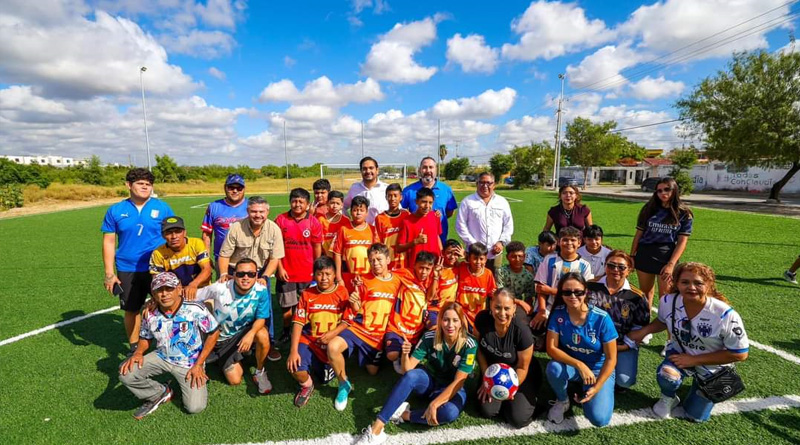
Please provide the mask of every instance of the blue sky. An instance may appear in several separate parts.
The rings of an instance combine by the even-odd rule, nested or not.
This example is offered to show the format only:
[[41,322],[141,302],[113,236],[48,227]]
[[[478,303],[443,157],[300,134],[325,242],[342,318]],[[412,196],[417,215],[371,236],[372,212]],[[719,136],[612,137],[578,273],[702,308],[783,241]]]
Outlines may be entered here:
[[[435,152],[438,120],[442,122],[441,141],[478,164],[519,144],[552,139],[555,129],[555,102],[559,89],[558,73],[567,73],[565,122],[580,116],[596,121],[615,120],[621,129],[675,119],[674,101],[703,78],[724,67],[734,50],[786,49],[796,20],[794,3],[783,0],[685,0],[593,2],[407,2],[376,0],[289,2],[247,2],[243,0],[44,0],[40,1],[10,0],[0,5],[0,71],[0,154],[51,154],[83,158],[97,153],[104,161],[146,163],[138,66],[148,66],[143,78],[147,95],[148,128],[153,153],[171,155],[181,164],[283,164],[283,125],[285,121],[291,162],[303,165],[319,162],[356,163],[361,153],[361,121],[364,125],[366,152],[384,162],[417,163],[420,157]],[[624,134],[649,148],[669,149],[689,140],[675,123],[632,130]]]

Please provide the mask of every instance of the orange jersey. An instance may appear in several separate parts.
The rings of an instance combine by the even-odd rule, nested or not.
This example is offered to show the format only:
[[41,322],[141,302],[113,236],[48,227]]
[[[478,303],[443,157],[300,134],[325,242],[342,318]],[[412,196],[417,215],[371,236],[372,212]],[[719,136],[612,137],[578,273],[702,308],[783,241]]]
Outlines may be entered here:
[[405,335],[411,343],[416,343],[420,335],[424,332],[425,324],[425,317],[427,308],[426,287],[425,283],[421,283],[416,278],[412,272],[406,269],[401,269],[395,272],[401,280],[401,285],[399,293],[392,312],[389,319],[389,325],[388,330],[401,336]]
[[351,331],[375,349],[380,350],[381,346],[397,296],[401,286],[401,279],[394,273],[387,279],[376,277],[372,273],[363,277],[363,285],[358,288],[361,301],[361,309],[355,314],[350,307],[346,319]]
[[456,301],[456,298],[458,286],[458,278],[456,272],[457,265],[453,267],[445,267],[441,270],[438,282],[438,290],[437,295],[434,296],[434,300],[429,303],[428,307],[428,311],[438,313],[440,309],[447,303]]
[[344,287],[337,285],[323,293],[315,285],[303,291],[292,321],[303,326],[303,336],[301,340],[305,343],[314,342],[327,332],[335,328],[341,321],[343,315],[349,306],[348,293]]
[[384,212],[377,216],[375,220],[375,228],[380,242],[387,245],[390,250],[390,261],[389,268],[392,270],[398,269],[405,266],[405,253],[397,253],[394,249],[397,244],[402,224],[405,219],[410,213],[406,210],[401,209],[400,213],[395,216],[391,216]]
[[346,268],[348,272],[358,274],[365,274],[370,272],[370,268],[367,251],[371,245],[377,241],[377,237],[374,231],[374,227],[369,225],[361,228],[354,228],[350,226],[343,225],[339,230],[334,240],[331,248],[331,252],[341,255],[342,259],[342,263]]
[[346,217],[341,214],[338,214],[329,219],[325,215],[318,218],[323,227],[323,239],[322,248],[323,254],[332,256],[331,249],[333,241],[341,227],[348,227],[352,228],[351,221]]
[[492,272],[488,269],[484,268],[483,272],[478,276],[473,275],[470,271],[467,263],[463,262],[457,268],[456,273],[458,280],[458,285],[456,301],[462,306],[466,317],[470,325],[474,326],[475,318],[478,313],[485,308],[487,299],[491,296],[496,289],[496,284]]

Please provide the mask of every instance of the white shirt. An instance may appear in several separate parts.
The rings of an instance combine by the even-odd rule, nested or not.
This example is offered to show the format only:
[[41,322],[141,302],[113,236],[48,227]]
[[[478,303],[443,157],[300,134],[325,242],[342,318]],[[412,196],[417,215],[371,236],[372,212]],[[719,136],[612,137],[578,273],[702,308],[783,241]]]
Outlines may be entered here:
[[[587,282],[594,279],[591,264],[579,255],[577,259],[570,261],[566,261],[557,253],[551,253],[544,257],[537,270],[535,276],[535,282],[541,283],[551,287],[557,287],[558,283],[563,276],[569,272],[573,272],[581,274]],[[555,295],[548,295],[545,310],[548,315],[553,306],[555,299]],[[538,303],[535,309],[538,310]]]
[[362,181],[354,183],[349,190],[343,204],[345,214],[349,215],[350,205],[354,197],[359,196],[366,197],[369,201],[369,206],[366,221],[370,225],[374,224],[375,218],[381,213],[388,210],[389,206],[385,196],[388,184],[378,180],[370,190]]
[[605,275],[605,268],[606,258],[611,251],[612,250],[605,246],[601,246],[600,251],[595,254],[590,253],[585,245],[582,245],[577,251],[581,258],[590,263],[592,272],[595,277],[601,277]]
[[477,242],[484,243],[489,250],[487,257],[491,259],[495,257],[491,247],[499,241],[506,245],[510,241],[514,230],[511,210],[507,200],[495,193],[486,204],[476,192],[461,201],[456,222],[456,231],[467,247]]

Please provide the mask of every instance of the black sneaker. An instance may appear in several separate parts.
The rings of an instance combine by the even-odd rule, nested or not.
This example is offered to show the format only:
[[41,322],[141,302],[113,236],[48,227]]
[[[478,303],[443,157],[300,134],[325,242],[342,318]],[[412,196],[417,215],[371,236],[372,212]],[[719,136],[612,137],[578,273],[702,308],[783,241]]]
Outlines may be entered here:
[[161,396],[154,401],[147,401],[138,409],[134,412],[133,416],[136,420],[140,420],[146,416],[152,413],[162,404],[171,400],[172,395],[172,391],[169,385],[164,385],[165,389]]
[[283,345],[288,344],[290,341],[290,336],[288,330],[290,328],[285,328],[283,333],[280,338],[279,337],[276,341],[276,345],[280,346]]

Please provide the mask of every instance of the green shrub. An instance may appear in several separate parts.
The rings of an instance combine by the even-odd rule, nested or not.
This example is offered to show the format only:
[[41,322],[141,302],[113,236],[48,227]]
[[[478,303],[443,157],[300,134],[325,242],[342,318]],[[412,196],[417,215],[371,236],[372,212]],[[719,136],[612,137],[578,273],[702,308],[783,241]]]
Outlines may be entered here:
[[687,172],[683,170],[673,171],[672,176],[675,180],[678,186],[679,191],[681,196],[686,196],[690,194],[693,190],[693,181]]
[[23,191],[21,185],[5,185],[0,187],[0,210],[5,210],[13,208],[22,207],[24,202]]

